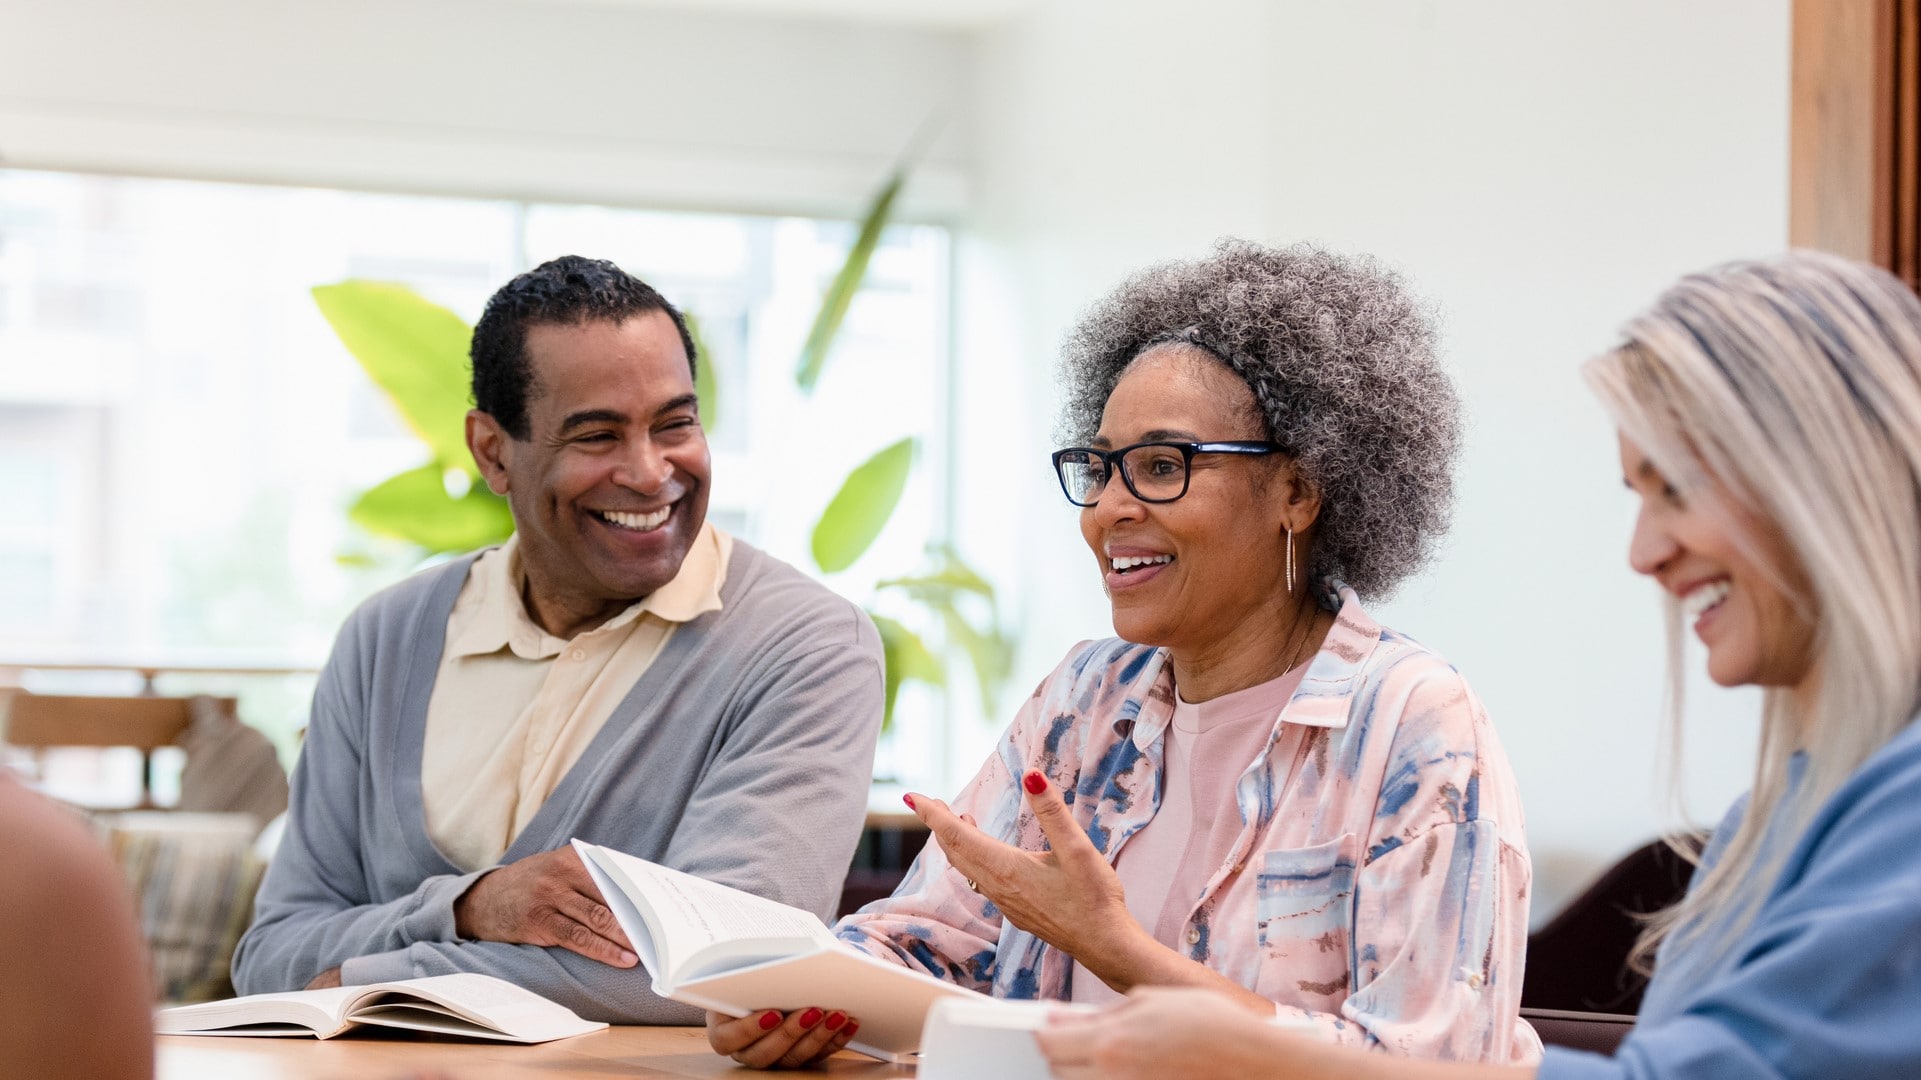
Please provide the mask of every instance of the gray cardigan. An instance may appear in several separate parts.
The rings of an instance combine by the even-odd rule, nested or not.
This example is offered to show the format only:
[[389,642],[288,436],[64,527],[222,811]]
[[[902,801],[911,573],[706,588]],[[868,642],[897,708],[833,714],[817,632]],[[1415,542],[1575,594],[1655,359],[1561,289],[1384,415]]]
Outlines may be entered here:
[[[502,859],[503,864],[582,838],[831,917],[862,825],[882,707],[882,653],[878,635],[863,611],[778,560],[736,540],[721,593],[723,608],[682,624]],[[452,904],[480,874],[462,872],[437,849],[425,829],[420,778],[425,718],[451,609],[473,556],[413,576],[368,600],[349,618],[319,679],[303,751],[293,775],[289,825],[257,896],[255,919],[233,956],[234,982],[241,994],[293,990],[338,964],[349,984],[468,971],[492,974],[539,992],[589,1018],[618,1023],[699,1023],[700,1011],[655,997],[644,969],[619,970],[561,949],[459,939]]]

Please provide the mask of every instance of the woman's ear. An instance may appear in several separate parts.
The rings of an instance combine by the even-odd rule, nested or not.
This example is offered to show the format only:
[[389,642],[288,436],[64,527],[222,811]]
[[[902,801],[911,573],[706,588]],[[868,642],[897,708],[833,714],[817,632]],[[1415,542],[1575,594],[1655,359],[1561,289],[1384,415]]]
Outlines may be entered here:
[[1281,488],[1284,526],[1298,533],[1311,529],[1317,521],[1321,508],[1321,495],[1319,487],[1304,474],[1297,462],[1291,460],[1286,463],[1281,480]]

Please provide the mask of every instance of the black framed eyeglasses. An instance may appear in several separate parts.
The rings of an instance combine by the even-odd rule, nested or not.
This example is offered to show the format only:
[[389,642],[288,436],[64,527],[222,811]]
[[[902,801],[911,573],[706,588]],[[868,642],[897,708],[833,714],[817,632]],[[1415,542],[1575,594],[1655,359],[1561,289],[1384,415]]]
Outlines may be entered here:
[[1076,446],[1055,451],[1051,457],[1064,494],[1077,507],[1095,506],[1113,470],[1117,465],[1124,483],[1136,498],[1148,503],[1175,502],[1187,493],[1194,455],[1204,453],[1264,455],[1285,451],[1278,443],[1259,441],[1182,442],[1176,441],[1150,441],[1110,450]]

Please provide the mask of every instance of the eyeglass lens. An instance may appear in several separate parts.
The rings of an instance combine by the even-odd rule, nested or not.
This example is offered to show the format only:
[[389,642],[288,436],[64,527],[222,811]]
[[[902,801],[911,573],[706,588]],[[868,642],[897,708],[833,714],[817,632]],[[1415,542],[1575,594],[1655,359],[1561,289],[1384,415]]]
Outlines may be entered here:
[[[1187,480],[1187,459],[1179,448],[1161,445],[1146,445],[1132,448],[1123,456],[1121,464],[1126,480],[1136,496],[1151,501],[1177,499],[1184,491]],[[1087,450],[1065,453],[1060,460],[1060,472],[1063,486],[1073,501],[1083,504],[1095,503],[1106,484],[1108,468],[1104,458]]]

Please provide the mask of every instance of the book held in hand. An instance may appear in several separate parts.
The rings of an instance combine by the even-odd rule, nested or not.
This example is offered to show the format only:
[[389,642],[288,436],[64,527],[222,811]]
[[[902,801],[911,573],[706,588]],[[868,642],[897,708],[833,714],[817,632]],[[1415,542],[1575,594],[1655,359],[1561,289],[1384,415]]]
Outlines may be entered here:
[[326,1040],[361,1025],[408,1029],[514,1043],[541,1043],[604,1029],[608,1024],[583,1020],[567,1008],[504,980],[481,974],[459,973],[365,985],[255,995],[160,1010],[155,1016],[157,1034],[225,1036],[312,1036]]
[[650,975],[657,995],[737,1017],[768,1009],[786,1012],[811,1006],[841,1011],[859,1020],[858,1034],[849,1047],[884,1059],[905,1062],[918,1049],[924,1020],[935,1002],[950,998],[991,1001],[986,995],[870,955],[838,940],[814,914],[577,839],[573,845]]

